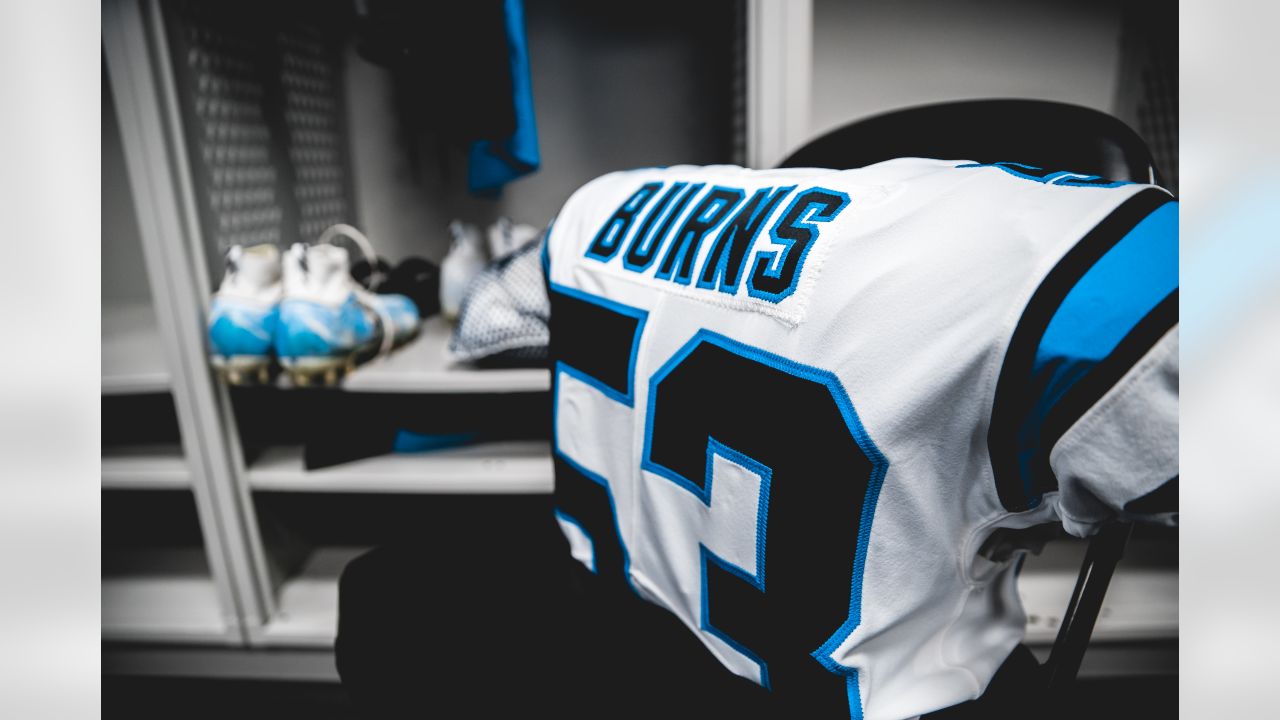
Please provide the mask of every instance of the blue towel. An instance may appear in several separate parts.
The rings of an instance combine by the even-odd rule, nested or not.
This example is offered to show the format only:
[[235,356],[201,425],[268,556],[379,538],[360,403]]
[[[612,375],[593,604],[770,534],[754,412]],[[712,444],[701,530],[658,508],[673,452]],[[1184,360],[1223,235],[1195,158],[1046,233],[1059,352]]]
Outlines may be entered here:
[[505,184],[526,174],[536,171],[540,163],[526,36],[525,36],[522,0],[504,0],[504,20],[508,44],[516,127],[512,136],[499,140],[477,140],[470,146],[468,186],[473,194],[492,197],[498,195]]
[[477,432],[447,434],[421,433],[403,429],[397,429],[392,448],[392,452],[399,453],[408,453],[421,452],[461,446],[474,443],[479,436]]

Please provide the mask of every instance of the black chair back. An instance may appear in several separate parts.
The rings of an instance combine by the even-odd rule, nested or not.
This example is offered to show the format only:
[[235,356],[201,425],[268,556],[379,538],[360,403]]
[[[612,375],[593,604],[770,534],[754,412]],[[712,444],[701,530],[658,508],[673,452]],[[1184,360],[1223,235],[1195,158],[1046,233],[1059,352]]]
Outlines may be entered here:
[[810,141],[783,161],[779,167],[856,168],[899,157],[921,157],[945,159],[966,159],[984,163],[1017,162],[1049,170],[1066,170],[1120,181],[1159,182],[1159,176],[1146,143],[1128,126],[1110,115],[1084,107],[1048,101],[999,99],[951,102],[903,109],[856,121]]

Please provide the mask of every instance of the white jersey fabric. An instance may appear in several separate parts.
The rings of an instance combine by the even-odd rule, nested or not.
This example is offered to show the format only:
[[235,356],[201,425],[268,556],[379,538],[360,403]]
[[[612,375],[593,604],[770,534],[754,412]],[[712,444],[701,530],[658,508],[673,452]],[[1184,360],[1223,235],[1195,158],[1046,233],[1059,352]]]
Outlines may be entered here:
[[545,260],[552,304],[557,515],[576,558],[599,575],[672,612],[728,670],[760,684],[812,717],[908,718],[977,697],[1024,632],[1025,619],[1015,587],[1019,556],[996,563],[979,552],[993,531],[1055,522],[1083,537],[1117,515],[1176,522],[1177,430],[1177,208],[1163,189],[1008,163],[901,159],[848,171],[685,166],[614,173],[588,183],[567,201],[548,234]]

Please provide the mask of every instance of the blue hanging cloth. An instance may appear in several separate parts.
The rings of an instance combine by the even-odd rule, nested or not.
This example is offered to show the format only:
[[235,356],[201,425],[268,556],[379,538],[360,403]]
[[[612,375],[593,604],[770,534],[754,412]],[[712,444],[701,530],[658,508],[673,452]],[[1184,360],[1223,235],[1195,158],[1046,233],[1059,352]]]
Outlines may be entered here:
[[505,184],[537,170],[540,163],[527,44],[525,33],[522,0],[504,0],[504,21],[508,47],[515,118],[515,130],[511,136],[497,140],[477,140],[471,144],[469,154],[468,187],[473,194],[489,197],[497,196]]

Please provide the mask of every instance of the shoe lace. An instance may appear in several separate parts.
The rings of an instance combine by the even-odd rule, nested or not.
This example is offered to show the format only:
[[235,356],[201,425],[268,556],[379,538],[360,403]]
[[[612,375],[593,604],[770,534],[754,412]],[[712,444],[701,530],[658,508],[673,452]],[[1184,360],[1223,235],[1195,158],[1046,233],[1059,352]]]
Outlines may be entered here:
[[[358,301],[377,315],[382,326],[382,337],[377,357],[382,357],[390,353],[394,346],[395,327],[393,319],[373,293],[353,281],[353,291]],[[317,239],[317,243],[334,244],[334,240],[344,236],[349,239],[361,250],[373,273],[377,273],[377,254],[368,238],[359,229],[344,223],[337,223],[325,229]]]
[[326,228],[317,239],[317,244],[333,244],[336,239],[343,237],[350,239],[360,250],[369,265],[372,274],[379,274],[377,254],[370,240],[359,229],[344,223],[337,223]]

